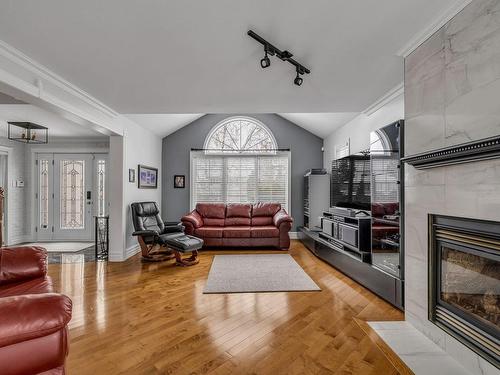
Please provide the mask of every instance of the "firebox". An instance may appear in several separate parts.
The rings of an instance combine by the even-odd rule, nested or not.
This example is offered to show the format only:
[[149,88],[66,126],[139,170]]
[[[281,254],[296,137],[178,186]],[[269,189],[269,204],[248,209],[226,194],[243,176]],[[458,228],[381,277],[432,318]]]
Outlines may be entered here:
[[487,221],[429,214],[429,319],[434,323],[499,368],[500,353],[500,222]]

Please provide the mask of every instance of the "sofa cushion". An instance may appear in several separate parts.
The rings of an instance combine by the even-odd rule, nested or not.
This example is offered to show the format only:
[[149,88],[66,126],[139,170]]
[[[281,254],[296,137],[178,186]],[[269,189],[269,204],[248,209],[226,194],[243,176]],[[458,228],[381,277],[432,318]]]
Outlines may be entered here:
[[279,237],[279,229],[274,226],[270,225],[268,226],[261,226],[251,227],[251,237],[254,238],[266,238]]
[[270,203],[258,202],[252,206],[252,217],[271,216],[271,217],[275,215],[281,208],[281,205],[278,203]]
[[205,225],[209,225],[204,218],[224,219],[225,217],[226,205],[222,203],[198,203],[196,206],[196,210],[201,216],[204,220]]
[[197,228],[195,231],[195,235],[199,237],[206,238],[222,238],[223,234],[223,229],[222,227],[218,227],[202,226],[204,227]]
[[273,216],[264,216],[260,217],[252,217],[251,221],[251,225],[254,226],[266,226],[273,225]]
[[204,226],[215,227],[224,227],[225,225],[225,219],[213,218],[204,218],[203,221]]
[[251,218],[252,206],[251,204],[231,203],[227,205],[226,210],[226,218],[236,217],[243,218]]
[[47,253],[44,248],[35,246],[20,246],[16,247],[5,247],[0,249],[0,285],[15,282],[43,277],[47,271]]
[[71,318],[72,312],[72,302],[67,296],[53,293],[46,293],[44,294],[34,294],[7,297],[0,300],[0,311],[2,318],[0,321],[0,347],[7,346],[51,334],[62,329],[67,325]]
[[28,294],[38,294],[49,293],[53,292],[53,286],[51,278],[46,276],[26,281],[21,281],[21,282],[5,284],[0,287],[0,297],[5,297]]
[[250,226],[251,224],[251,219],[249,218],[235,217],[225,218],[225,225],[226,227],[231,226]]
[[225,227],[223,233],[223,237],[226,238],[250,238],[250,227],[248,226],[236,226],[232,227]]

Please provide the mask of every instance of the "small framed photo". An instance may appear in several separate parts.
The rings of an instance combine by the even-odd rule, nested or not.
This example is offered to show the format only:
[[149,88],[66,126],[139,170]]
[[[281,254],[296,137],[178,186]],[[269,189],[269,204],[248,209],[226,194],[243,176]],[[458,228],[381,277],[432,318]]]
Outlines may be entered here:
[[174,188],[185,188],[185,175],[174,175]]
[[135,169],[129,169],[128,174],[129,181],[130,183],[134,183],[135,181]]
[[157,189],[158,185],[158,168],[150,167],[142,165],[138,165],[138,188],[147,189]]

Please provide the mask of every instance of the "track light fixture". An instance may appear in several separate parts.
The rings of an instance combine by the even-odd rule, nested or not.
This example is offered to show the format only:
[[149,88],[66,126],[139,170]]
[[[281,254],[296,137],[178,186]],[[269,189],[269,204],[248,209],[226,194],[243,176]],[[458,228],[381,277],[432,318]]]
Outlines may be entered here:
[[267,48],[266,47],[264,48],[265,52],[265,56],[264,58],[260,60],[261,67],[264,69],[270,66],[271,63],[269,58],[268,56],[268,52],[269,52]]
[[260,43],[264,46],[265,57],[260,60],[260,64],[263,69],[269,67],[271,63],[268,55],[274,56],[274,55],[283,61],[287,61],[291,64],[295,66],[296,70],[296,76],[294,80],[294,84],[298,86],[302,85],[303,79],[299,75],[309,74],[310,70],[292,58],[293,54],[286,50],[282,51],[273,45],[268,42],[250,29],[247,34],[254,39]]
[[302,79],[299,75],[299,73],[297,70],[297,74],[294,80],[294,84],[298,86],[301,86],[303,82],[303,77]]

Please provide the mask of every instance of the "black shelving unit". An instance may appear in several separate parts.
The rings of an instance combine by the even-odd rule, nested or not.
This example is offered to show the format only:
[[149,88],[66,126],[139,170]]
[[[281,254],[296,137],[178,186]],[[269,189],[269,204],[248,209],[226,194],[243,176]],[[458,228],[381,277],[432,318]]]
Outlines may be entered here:
[[320,238],[328,242],[333,246],[353,255],[358,260],[369,263],[371,260],[371,219],[369,216],[355,217],[336,215],[331,212],[325,211],[322,218],[322,230],[319,234]]
[[326,240],[317,232],[312,231],[300,226],[298,234],[301,241],[315,256],[329,264],[359,283],[399,309],[403,310],[403,283],[398,279],[366,262],[360,261],[359,257],[354,254],[350,251],[346,251],[344,247],[340,247]]

